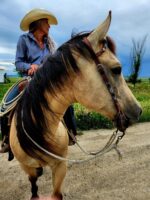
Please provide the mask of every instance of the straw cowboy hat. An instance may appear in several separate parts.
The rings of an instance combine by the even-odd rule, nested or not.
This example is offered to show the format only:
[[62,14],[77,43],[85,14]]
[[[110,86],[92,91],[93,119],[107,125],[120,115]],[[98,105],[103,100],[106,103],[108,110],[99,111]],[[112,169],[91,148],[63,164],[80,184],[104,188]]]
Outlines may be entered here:
[[20,28],[24,31],[30,30],[29,29],[29,25],[33,22],[38,20],[44,18],[48,19],[48,23],[50,24],[54,24],[56,25],[58,23],[56,17],[50,12],[44,9],[34,9],[32,10],[25,15],[20,24]]

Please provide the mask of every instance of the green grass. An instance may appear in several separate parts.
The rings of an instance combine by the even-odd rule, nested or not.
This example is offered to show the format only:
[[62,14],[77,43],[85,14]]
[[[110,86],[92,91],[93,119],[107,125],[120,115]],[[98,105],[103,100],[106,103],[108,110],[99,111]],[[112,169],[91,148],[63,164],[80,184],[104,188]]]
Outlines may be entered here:
[[15,82],[20,80],[20,78],[10,78],[10,81],[12,82],[8,83],[0,83],[0,103],[2,99],[7,90],[12,86]]
[[83,106],[78,103],[75,103],[74,106],[76,121],[78,129],[83,130],[95,129],[106,128],[111,128],[113,127],[112,122],[98,113],[94,112],[91,112],[89,111]]
[[150,121],[150,81],[147,79],[143,79],[141,83],[137,83],[135,86],[135,87],[130,84],[129,85],[130,88],[137,99],[140,103],[142,107],[143,111],[139,121],[141,122],[145,122]]
[[[107,119],[99,114],[94,112],[90,112],[83,106],[77,103],[75,104],[74,104],[76,120],[77,125],[78,129],[83,130],[95,129],[104,128],[111,128],[113,127],[112,122]],[[140,118],[139,122],[146,122],[150,121],[150,81],[147,79],[141,79],[143,80],[139,83],[137,83],[135,87],[131,84],[128,84],[133,93],[142,106],[143,112]],[[12,80],[11,78],[11,83],[4,84],[0,84],[0,102],[5,93],[12,84],[13,84],[20,79],[17,78],[13,78]]]

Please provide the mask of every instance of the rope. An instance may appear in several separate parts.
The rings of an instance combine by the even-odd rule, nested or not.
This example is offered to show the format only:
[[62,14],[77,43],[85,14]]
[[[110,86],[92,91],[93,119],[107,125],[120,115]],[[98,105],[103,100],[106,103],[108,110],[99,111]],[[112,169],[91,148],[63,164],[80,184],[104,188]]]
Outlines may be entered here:
[[12,90],[22,82],[26,81],[30,81],[31,78],[30,77],[26,77],[22,79],[16,83],[11,86],[5,94],[0,105],[0,117],[4,116],[6,114],[13,109],[16,105],[18,101],[22,95],[24,91],[25,90],[23,90],[11,100],[9,101],[7,101],[7,98],[11,91],[14,91]]
[[107,151],[107,147],[108,149],[112,143],[113,143],[116,138],[116,134],[118,134],[118,130],[114,131],[110,138],[106,144],[103,148],[97,151],[93,152],[89,152],[82,148],[81,145],[80,145],[75,137],[72,132],[69,131],[65,123],[64,122],[63,120],[62,122],[63,124],[67,130],[69,135],[70,135],[71,138],[83,153],[87,155],[96,155],[100,153],[103,153],[106,149]]
[[[61,156],[55,154],[48,151],[44,148],[42,147],[31,138],[25,129],[24,124],[22,119],[22,127],[24,131],[24,132],[28,138],[32,141],[35,146],[36,146],[45,153],[50,156],[59,160],[63,161],[67,161],[67,162],[79,164],[87,162],[96,158],[97,157],[101,156],[106,153],[112,150],[112,149],[116,150],[116,151],[118,155],[120,160],[122,158],[121,155],[121,154],[118,148],[117,147],[117,146],[119,142],[122,137],[119,137],[121,136],[117,134],[118,132],[119,131],[115,131],[108,142],[105,147],[100,151],[95,154],[92,154],[88,155],[92,157],[89,158],[81,160],[77,160],[65,158]],[[112,137],[113,139],[114,137],[113,142],[116,138],[116,142],[114,143],[110,142],[112,141]],[[21,116],[23,120],[23,111],[22,109]],[[106,147],[107,145],[107,148],[105,148]],[[108,145],[109,144],[111,145]]]

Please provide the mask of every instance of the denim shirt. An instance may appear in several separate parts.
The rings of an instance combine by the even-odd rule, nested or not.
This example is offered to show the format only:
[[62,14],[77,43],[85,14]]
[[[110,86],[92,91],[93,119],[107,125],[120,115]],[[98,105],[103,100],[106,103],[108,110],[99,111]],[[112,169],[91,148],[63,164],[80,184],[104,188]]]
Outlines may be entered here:
[[30,70],[30,65],[33,64],[41,65],[45,56],[49,56],[47,55],[52,53],[49,50],[47,42],[47,38],[44,38],[44,48],[40,48],[40,47],[37,43],[35,39],[33,34],[29,32],[22,35],[20,37],[17,44],[16,58],[15,59],[16,70],[21,72],[22,74],[26,75],[29,68]]

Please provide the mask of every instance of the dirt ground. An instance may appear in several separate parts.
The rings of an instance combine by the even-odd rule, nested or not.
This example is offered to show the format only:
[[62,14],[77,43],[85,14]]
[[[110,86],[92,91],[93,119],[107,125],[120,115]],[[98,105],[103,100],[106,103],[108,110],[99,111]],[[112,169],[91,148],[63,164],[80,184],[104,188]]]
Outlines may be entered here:
[[[120,162],[116,153],[112,151],[87,163],[81,164],[68,164],[68,171],[63,185],[64,195],[64,200],[136,200],[146,200],[150,199],[150,123],[141,123],[128,128],[126,135],[120,143],[119,147],[123,154],[123,158]],[[30,200],[30,186],[27,177],[21,169],[18,163],[15,159],[9,163],[7,160],[7,155],[0,155],[0,200]],[[84,149],[91,150],[96,150],[103,146],[106,142],[111,134],[113,130],[92,130],[88,131],[85,131],[83,135],[78,137],[79,142]],[[40,195],[50,195],[52,190],[51,177],[51,173],[48,168],[44,168],[44,175],[40,177],[38,182]],[[69,158],[76,159],[86,158],[80,150],[75,146],[71,146],[69,149]]]

